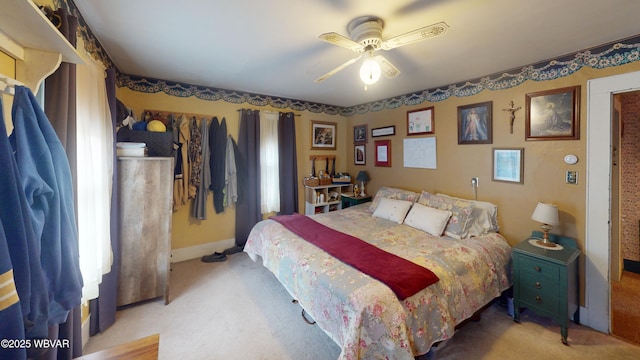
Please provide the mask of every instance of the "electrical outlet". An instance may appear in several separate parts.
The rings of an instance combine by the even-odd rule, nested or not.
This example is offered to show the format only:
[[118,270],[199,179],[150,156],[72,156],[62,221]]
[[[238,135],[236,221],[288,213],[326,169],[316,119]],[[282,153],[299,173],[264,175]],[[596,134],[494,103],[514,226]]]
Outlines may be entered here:
[[472,187],[478,187],[479,185],[479,179],[478,177],[475,177],[471,178],[471,183]]
[[576,171],[567,171],[566,174],[566,183],[569,184],[577,185],[578,181],[578,172]]

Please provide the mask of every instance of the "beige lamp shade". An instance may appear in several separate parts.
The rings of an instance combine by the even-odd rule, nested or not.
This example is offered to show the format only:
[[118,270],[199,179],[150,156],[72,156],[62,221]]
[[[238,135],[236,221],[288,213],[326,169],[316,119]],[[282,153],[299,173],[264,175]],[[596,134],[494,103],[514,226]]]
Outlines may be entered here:
[[546,203],[539,202],[536,207],[531,217],[532,220],[545,224],[554,226],[559,224],[558,206]]

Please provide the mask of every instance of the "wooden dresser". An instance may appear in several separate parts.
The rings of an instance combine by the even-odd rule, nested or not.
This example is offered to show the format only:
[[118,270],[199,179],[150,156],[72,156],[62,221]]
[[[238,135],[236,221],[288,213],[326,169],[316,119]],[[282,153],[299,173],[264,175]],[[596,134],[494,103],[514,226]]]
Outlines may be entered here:
[[120,262],[118,278],[118,290],[117,305],[120,306],[163,296],[166,304],[169,302],[169,282],[171,239],[172,207],[173,175],[173,158],[167,157],[118,157],[119,212]]

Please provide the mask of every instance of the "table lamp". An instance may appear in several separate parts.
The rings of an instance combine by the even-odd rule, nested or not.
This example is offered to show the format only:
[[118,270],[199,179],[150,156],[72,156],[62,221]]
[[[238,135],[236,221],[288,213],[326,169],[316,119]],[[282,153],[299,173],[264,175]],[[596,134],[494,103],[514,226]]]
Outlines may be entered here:
[[365,194],[365,182],[370,180],[370,178],[367,172],[365,171],[359,171],[356,177],[356,180],[361,182],[360,193],[360,197],[364,197],[368,195]]
[[542,246],[549,247],[556,247],[557,245],[549,240],[548,236],[549,232],[552,228],[552,226],[559,225],[559,220],[558,209],[556,205],[539,202],[536,207],[531,217],[532,220],[542,223],[540,227],[543,233],[543,239],[537,241],[537,244]]

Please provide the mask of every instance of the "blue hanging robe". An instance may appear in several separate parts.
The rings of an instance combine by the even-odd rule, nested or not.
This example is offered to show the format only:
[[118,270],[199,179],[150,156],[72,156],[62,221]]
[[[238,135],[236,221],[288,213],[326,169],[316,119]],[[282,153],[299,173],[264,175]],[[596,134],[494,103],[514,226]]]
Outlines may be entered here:
[[0,223],[2,223],[13,270],[14,279],[24,320],[21,324],[24,328],[23,332],[27,339],[48,337],[48,294],[40,261],[40,242],[35,235],[31,221],[31,213],[22,186],[22,182],[9,140],[6,135],[7,133],[3,116],[2,103],[0,98],[0,168],[2,172],[0,176]]
[[77,229],[75,221],[74,198],[71,171],[65,151],[52,126],[30,90],[22,86],[16,86],[12,112],[12,118],[14,129],[10,137],[22,181],[23,189],[31,210],[31,218],[36,238],[40,239],[41,249],[41,265],[45,275],[46,284],[49,295],[49,326],[65,322],[69,311],[80,304],[83,281],[80,273]]
[[[4,221],[11,221],[0,216],[0,339],[7,340],[11,339],[16,341],[25,340],[25,333],[23,315],[14,277],[14,273],[8,244],[3,225]],[[10,190],[5,187],[5,182],[10,182],[13,177],[11,162],[12,158],[6,135],[6,131],[4,123],[2,105],[2,100],[0,97],[0,165],[3,169],[7,169],[8,173],[0,175],[0,213],[4,213],[7,210],[13,210],[4,195]],[[0,358],[5,359],[26,359],[26,348],[15,347],[0,346]],[[12,190],[15,192],[18,188],[14,187]]]

